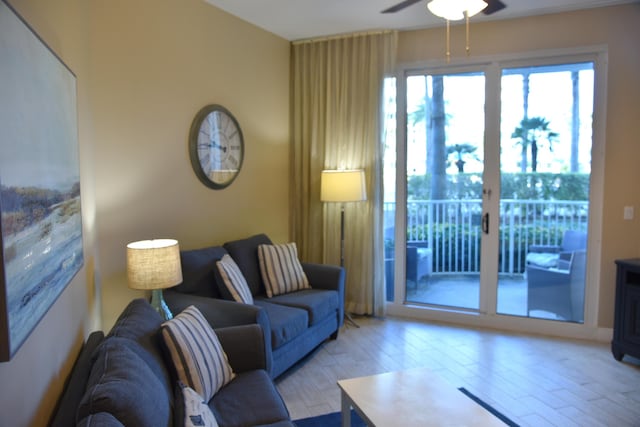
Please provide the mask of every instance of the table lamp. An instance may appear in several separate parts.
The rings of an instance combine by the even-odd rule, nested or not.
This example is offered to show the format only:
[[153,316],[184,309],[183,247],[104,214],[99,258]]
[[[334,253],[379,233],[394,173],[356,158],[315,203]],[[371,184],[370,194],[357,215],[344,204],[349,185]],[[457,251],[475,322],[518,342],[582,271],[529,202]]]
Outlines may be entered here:
[[129,288],[152,291],[151,304],[161,315],[166,321],[173,317],[163,298],[162,289],[168,288],[181,283],[182,279],[179,245],[177,241],[172,239],[156,239],[133,242],[127,245],[127,271]]
[[[340,266],[344,268],[344,230],[345,202],[354,202],[367,200],[364,170],[323,170],[321,174],[321,194],[320,199],[324,202],[336,202],[341,203],[340,232]],[[359,327],[353,320],[345,310],[345,316],[354,326]]]

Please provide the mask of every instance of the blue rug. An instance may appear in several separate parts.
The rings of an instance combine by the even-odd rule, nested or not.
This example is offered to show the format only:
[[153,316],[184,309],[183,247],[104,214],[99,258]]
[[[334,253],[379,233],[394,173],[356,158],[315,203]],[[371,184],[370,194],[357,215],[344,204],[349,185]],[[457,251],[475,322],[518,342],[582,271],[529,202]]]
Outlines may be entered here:
[[[293,421],[297,427],[341,427],[341,413],[339,412],[332,413]],[[471,399],[473,400],[508,426],[511,427],[519,427],[517,424],[500,412],[464,388],[460,387],[459,390]],[[351,427],[366,427],[365,422],[358,416],[356,412],[352,410],[351,413]]]
[[[341,412],[335,412],[328,414],[297,420],[293,423],[298,427],[341,427]],[[365,423],[353,409],[351,412],[351,427],[366,427]]]

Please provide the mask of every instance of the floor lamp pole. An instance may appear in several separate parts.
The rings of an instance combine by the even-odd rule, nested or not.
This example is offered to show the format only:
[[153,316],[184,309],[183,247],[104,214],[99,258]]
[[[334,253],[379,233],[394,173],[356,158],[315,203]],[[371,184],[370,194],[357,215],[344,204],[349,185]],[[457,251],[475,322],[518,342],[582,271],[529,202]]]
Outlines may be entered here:
[[[345,215],[345,207],[343,202],[341,205],[341,214],[340,237],[340,266],[344,268],[344,255],[345,249],[344,251],[345,245],[344,233]],[[346,287],[345,285],[344,296],[345,307],[344,316],[345,320],[347,321],[357,328],[361,327],[353,320],[350,314],[346,310]],[[346,285],[346,279],[345,282]]]

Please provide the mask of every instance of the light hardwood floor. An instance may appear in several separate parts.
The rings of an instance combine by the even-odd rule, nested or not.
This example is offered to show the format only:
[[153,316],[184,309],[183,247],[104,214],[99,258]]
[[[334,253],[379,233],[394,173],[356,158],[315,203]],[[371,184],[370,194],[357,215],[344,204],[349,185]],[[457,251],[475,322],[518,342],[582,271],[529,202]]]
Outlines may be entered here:
[[386,319],[356,318],[361,328],[343,327],[337,340],[326,342],[304,360],[278,379],[276,383],[294,420],[340,410],[340,394],[336,382],[343,379],[427,366],[450,382],[453,387],[465,387],[522,426],[640,426],[640,360],[627,357],[621,362],[614,361],[607,343],[580,341],[523,335],[387,317]]

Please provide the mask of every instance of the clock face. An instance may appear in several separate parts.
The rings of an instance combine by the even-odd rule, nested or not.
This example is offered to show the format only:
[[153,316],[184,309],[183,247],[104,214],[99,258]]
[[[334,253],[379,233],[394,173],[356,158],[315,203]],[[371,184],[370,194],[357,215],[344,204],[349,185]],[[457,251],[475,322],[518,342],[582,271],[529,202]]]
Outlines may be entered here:
[[244,153],[244,143],[242,133],[237,121],[230,112],[220,105],[208,105],[198,112],[192,124],[189,138],[191,162],[196,174],[201,181],[210,188],[219,189],[228,186],[238,174],[242,165]]

